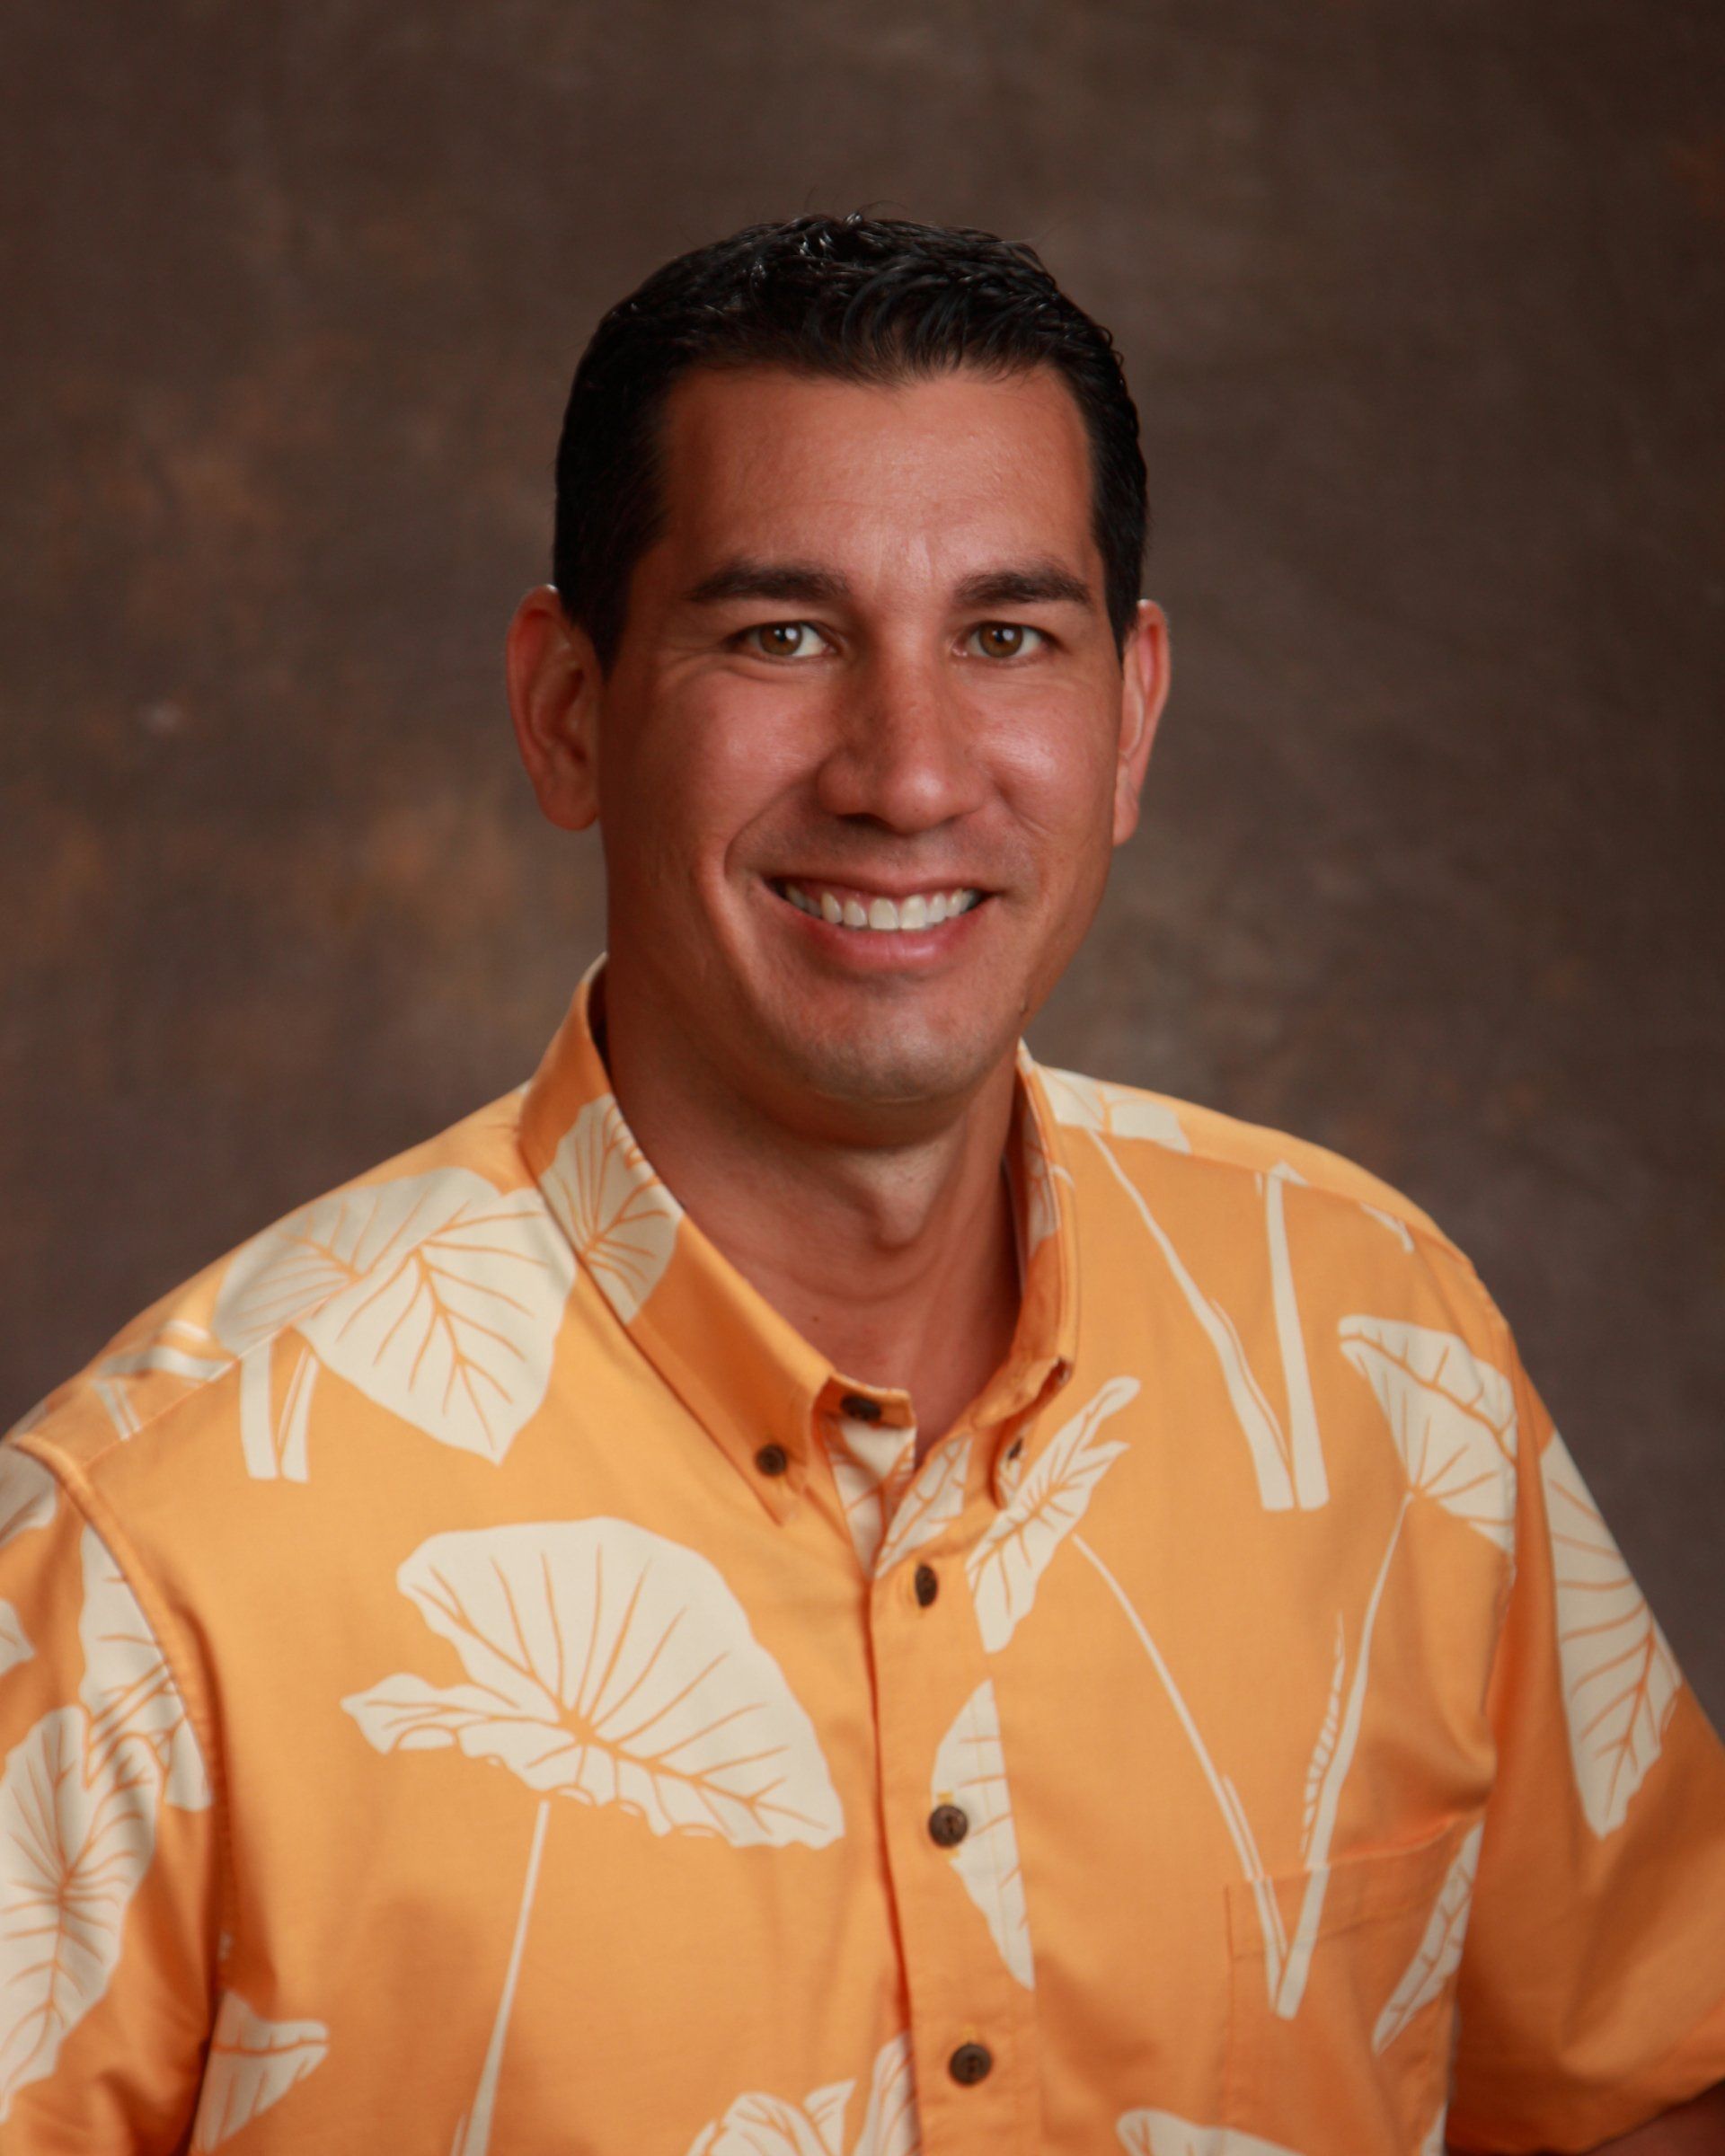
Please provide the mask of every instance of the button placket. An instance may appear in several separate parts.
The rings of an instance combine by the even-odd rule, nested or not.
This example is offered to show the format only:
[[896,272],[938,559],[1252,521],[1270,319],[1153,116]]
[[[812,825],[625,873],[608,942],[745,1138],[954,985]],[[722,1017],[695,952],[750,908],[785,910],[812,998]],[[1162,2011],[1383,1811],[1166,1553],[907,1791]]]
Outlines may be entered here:
[[[966,1726],[978,1690],[1002,1674],[984,1652],[965,1588],[962,1543],[943,1539],[937,1564],[924,1557],[880,1577],[869,1605],[876,1682],[881,1819],[909,2012],[909,2033],[916,2072],[923,2146],[933,2156],[986,2145],[997,2156],[1041,2156],[1034,1992],[1013,1973],[967,1879],[977,1873],[967,1849],[985,1825],[941,1786],[953,1770],[937,1771],[937,1755]],[[979,1534],[993,1515],[990,1508],[969,1524]]]

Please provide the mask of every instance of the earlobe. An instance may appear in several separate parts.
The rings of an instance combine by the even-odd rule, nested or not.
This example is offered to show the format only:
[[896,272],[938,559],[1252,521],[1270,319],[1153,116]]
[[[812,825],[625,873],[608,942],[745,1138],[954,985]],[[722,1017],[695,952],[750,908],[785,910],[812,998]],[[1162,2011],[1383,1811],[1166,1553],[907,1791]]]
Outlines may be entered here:
[[506,674],[510,711],[518,749],[544,817],[561,828],[581,831],[597,817],[597,726],[601,676],[590,640],[565,614],[556,588],[545,584],[527,593],[514,613],[506,641]]

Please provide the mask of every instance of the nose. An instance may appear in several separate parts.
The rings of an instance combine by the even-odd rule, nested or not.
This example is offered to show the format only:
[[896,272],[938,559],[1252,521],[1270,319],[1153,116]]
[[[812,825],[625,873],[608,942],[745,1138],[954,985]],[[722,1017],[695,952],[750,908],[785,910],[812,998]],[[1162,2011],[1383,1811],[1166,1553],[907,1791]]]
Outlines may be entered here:
[[962,817],[981,806],[987,790],[978,721],[939,654],[880,649],[843,685],[833,714],[836,738],[818,768],[816,788],[820,808],[836,817],[865,818],[900,835],[924,832]]

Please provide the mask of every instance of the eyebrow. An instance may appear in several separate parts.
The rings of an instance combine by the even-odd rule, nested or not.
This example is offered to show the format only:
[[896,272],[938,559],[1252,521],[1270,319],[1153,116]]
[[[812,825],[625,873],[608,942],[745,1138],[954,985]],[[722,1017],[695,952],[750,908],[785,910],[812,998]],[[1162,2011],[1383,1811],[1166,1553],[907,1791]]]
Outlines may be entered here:
[[[807,561],[770,561],[743,558],[726,562],[684,594],[684,603],[699,607],[742,600],[828,604],[852,597],[850,582],[841,574]],[[1089,583],[1051,560],[1042,559],[978,572],[961,581],[953,596],[961,608],[1059,603],[1092,607],[1095,601]]]

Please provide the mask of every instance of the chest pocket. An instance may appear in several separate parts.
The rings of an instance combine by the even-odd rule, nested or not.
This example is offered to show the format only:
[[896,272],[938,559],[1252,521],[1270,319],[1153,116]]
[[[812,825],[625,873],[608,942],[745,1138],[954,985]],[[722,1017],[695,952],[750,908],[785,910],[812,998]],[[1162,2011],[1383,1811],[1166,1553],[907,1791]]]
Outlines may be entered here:
[[1479,1834],[1472,1822],[1462,1819],[1416,1844],[1340,1858],[1322,1875],[1293,1872],[1256,1882],[1229,1882],[1226,1891],[1230,1955],[1224,2116],[1227,2124],[1315,2156],[1408,2156],[1442,2145],[1441,2132],[1429,2141],[1446,2094],[1455,1983]]

